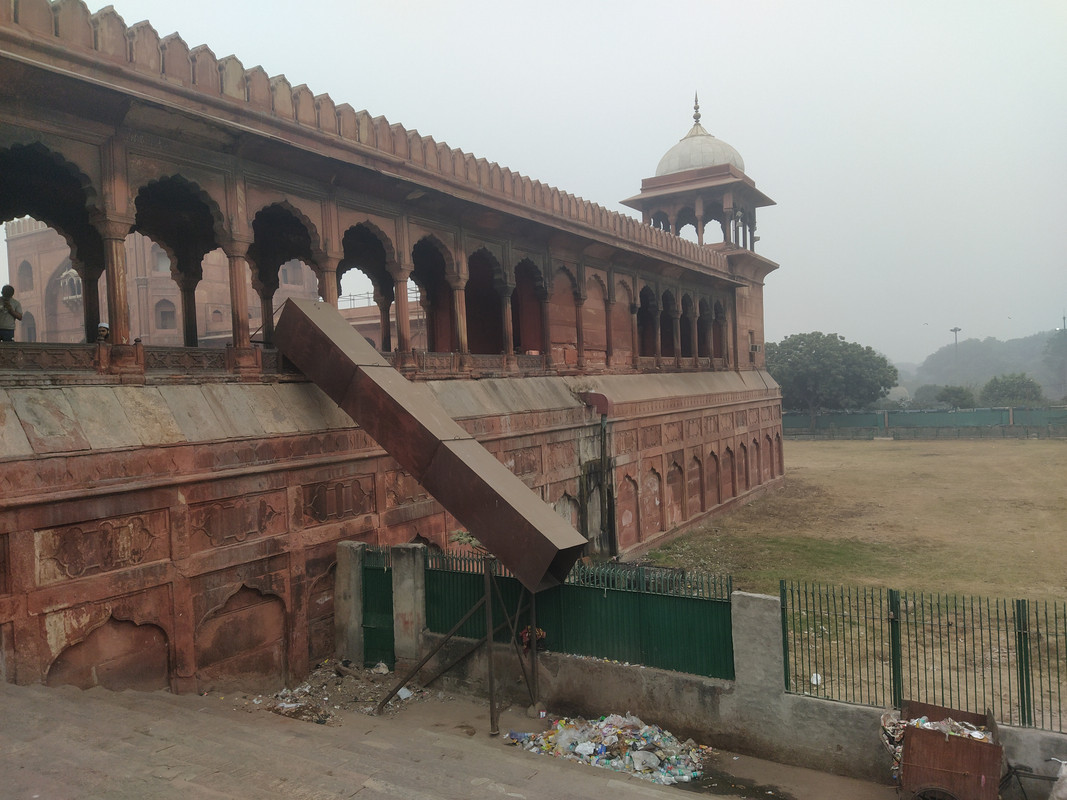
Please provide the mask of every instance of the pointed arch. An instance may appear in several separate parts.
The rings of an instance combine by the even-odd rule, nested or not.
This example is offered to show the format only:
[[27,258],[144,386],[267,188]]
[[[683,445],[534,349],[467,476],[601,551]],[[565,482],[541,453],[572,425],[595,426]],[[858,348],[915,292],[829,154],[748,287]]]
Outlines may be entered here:
[[544,345],[544,338],[542,304],[547,297],[547,293],[544,277],[539,267],[530,258],[524,258],[514,266],[515,287],[511,297],[511,304],[514,347],[517,353],[537,354],[542,352]]
[[476,354],[499,354],[504,352],[504,329],[503,308],[499,291],[504,282],[503,270],[497,258],[484,246],[470,254],[467,263],[468,277],[465,288],[466,322],[469,352]]
[[434,234],[428,234],[417,241],[412,248],[413,269],[411,277],[419,291],[419,301],[425,315],[427,336],[427,349],[433,352],[454,352],[458,350],[458,335],[453,317],[452,300],[452,289],[448,281],[448,275],[454,274],[455,266],[449,249]]
[[631,475],[625,475],[619,483],[617,490],[616,510],[617,520],[618,544],[620,551],[625,551],[640,542],[641,536],[639,506],[638,502],[639,494],[637,483]]
[[579,285],[574,275],[568,267],[561,265],[554,271],[549,304],[549,329],[553,363],[573,367],[578,365],[578,347],[577,324]]
[[639,355],[643,357],[650,357],[656,355],[659,332],[659,306],[653,289],[646,285],[641,290],[639,294],[640,301],[637,316]]

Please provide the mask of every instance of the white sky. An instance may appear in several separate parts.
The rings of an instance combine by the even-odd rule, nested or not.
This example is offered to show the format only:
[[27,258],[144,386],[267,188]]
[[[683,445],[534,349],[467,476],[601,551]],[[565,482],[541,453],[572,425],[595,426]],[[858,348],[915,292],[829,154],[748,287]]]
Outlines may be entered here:
[[766,280],[767,341],[810,330],[834,331],[880,350],[895,361],[918,361],[953,340],[949,329],[959,325],[961,338],[1016,338],[1058,327],[1067,305],[1067,8],[1063,0],[848,0],[844,2],[679,0],[658,5],[630,0],[467,1],[261,0],[112,0],[128,25],[147,18],[162,36],[178,31],[189,45],[207,44],[218,57],[229,55],[349,104],[616,210],[654,171],[659,159],[690,128],[694,90],[700,93],[703,127],[741,152],[748,175],[779,205],[760,211],[758,250],[782,266]]

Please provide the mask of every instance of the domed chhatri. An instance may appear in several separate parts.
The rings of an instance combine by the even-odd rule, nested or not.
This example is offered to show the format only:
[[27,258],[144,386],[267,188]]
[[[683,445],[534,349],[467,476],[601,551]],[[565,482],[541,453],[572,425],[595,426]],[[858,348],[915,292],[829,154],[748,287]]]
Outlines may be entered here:
[[729,164],[744,172],[744,162],[737,150],[730,145],[708,133],[700,123],[699,100],[695,95],[694,102],[694,124],[688,133],[663,156],[658,165],[655,173],[656,177],[702,168]]

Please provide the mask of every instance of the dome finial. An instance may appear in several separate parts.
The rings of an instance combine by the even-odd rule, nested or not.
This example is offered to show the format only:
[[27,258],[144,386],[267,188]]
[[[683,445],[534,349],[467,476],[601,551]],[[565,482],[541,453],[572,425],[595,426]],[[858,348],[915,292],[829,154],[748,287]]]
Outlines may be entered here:
[[701,116],[699,110],[699,104],[698,95],[695,91],[694,98],[694,113],[693,117],[695,124],[699,124]]

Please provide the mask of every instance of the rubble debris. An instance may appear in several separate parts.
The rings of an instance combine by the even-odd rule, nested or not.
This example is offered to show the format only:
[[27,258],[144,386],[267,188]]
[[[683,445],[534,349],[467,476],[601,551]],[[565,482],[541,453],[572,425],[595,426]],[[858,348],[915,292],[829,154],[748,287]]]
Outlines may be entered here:
[[[242,695],[230,696],[235,708],[250,712],[264,710],[293,719],[324,725],[341,725],[341,716],[337,713],[348,710],[371,715],[379,701],[391,688],[395,677],[383,663],[371,669],[360,669],[347,660],[325,659],[317,664],[305,681],[294,689],[286,688],[271,695]],[[431,694],[412,682],[402,689],[386,706],[383,713],[388,714],[396,713],[404,706],[427,698]]]
[[510,732],[504,742],[532,752],[575,760],[583,763],[628,773],[659,784],[672,784],[696,780],[701,777],[704,759],[713,752],[711,748],[694,743],[691,739],[681,742],[669,732],[655,725],[647,724],[632,714],[621,715],[612,713],[591,722],[579,717],[556,719],[547,731],[539,733]]

